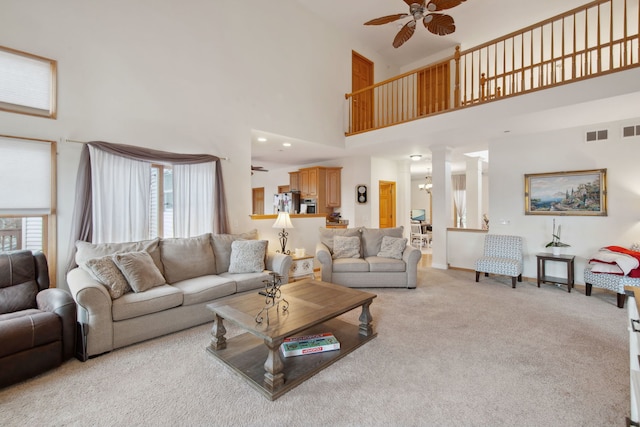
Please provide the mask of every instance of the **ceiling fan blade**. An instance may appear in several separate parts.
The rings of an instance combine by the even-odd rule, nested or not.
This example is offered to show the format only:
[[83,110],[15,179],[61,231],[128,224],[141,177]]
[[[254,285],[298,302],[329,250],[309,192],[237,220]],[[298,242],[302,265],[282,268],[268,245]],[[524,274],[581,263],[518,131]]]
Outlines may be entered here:
[[432,0],[428,3],[431,5],[435,5],[435,9],[431,8],[429,8],[429,10],[438,11],[452,8],[459,5],[467,0]]
[[455,24],[453,19],[450,15],[433,13],[426,16],[423,21],[424,25],[431,33],[442,36],[450,34],[455,32]]
[[394,39],[393,43],[393,47],[396,48],[400,47],[404,43],[411,38],[415,31],[416,23],[414,20],[411,20],[401,28]]
[[392,22],[402,18],[410,16],[409,14],[405,13],[400,13],[402,14],[398,14],[386,16],[378,18],[365,22],[364,25],[380,25]]

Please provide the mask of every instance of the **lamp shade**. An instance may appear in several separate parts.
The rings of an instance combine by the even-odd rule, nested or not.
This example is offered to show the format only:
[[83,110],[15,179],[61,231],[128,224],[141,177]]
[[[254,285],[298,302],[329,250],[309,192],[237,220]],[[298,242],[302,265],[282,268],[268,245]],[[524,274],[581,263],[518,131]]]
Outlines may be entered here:
[[273,225],[272,227],[275,228],[290,229],[294,228],[290,220],[290,216],[288,212],[279,212],[276,221]]

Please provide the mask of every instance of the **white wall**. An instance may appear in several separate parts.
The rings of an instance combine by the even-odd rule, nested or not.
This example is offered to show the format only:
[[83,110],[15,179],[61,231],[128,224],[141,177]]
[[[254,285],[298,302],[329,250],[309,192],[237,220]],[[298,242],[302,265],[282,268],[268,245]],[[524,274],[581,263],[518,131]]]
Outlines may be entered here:
[[[270,1],[267,7],[259,0],[248,0],[241,4],[233,0],[210,0],[135,2],[124,0],[97,2],[30,0],[3,0],[0,18],[0,39],[5,46],[58,60],[58,120],[52,120],[0,112],[2,134],[56,140],[73,139],[83,141],[100,140],[186,153],[207,153],[231,158],[222,165],[233,232],[250,228],[251,199],[250,144],[251,129],[259,129],[328,145],[344,146],[344,94],[351,90],[351,49],[355,48],[376,63],[376,74],[385,77],[398,71],[389,67],[375,54],[350,41],[348,36],[322,23],[293,0]],[[58,156],[59,286],[66,287],[62,273],[68,248],[76,169],[81,145],[60,143]]]

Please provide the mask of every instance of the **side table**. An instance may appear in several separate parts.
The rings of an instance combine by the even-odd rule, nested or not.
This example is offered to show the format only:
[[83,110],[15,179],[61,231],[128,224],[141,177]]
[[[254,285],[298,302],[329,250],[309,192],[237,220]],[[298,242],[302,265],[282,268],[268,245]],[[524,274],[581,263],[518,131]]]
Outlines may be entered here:
[[[539,288],[541,282],[547,282],[561,284],[566,284],[568,287],[568,292],[571,292],[571,288],[574,287],[574,265],[575,255],[555,255],[551,253],[536,253],[537,261],[537,285]],[[567,273],[567,278],[562,278],[547,276],[545,272],[545,265],[547,261],[562,262],[566,263]]]
[[292,254],[292,262],[289,275],[290,281],[294,281],[303,278],[308,278],[315,279],[314,270],[314,256],[306,255],[307,256],[297,257]]

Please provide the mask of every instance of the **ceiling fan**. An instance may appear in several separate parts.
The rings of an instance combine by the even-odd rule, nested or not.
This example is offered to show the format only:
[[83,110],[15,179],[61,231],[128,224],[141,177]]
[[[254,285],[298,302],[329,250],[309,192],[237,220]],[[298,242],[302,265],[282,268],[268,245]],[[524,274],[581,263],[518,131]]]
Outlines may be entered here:
[[434,12],[452,8],[461,4],[467,0],[403,0],[410,8],[410,12],[386,16],[374,19],[367,22],[363,25],[380,25],[392,22],[407,17],[413,17],[400,30],[395,37],[393,43],[394,48],[398,48],[408,40],[409,40],[414,33],[418,20],[422,19],[424,25],[431,33],[442,36],[455,32],[455,24],[453,19],[450,15]]
[[253,176],[254,171],[263,172],[268,172],[268,170],[264,169],[265,168],[261,166],[257,166],[251,165],[251,173]]

